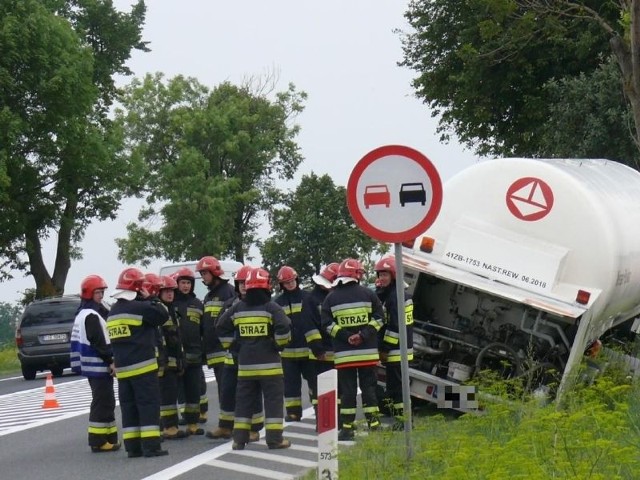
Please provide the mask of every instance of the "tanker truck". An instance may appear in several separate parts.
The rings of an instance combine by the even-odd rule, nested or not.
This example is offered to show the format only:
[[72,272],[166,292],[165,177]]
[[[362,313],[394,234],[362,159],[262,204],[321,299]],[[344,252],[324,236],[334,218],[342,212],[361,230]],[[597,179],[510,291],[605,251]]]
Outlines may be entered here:
[[523,377],[532,389],[551,389],[555,395],[571,386],[571,374],[580,363],[588,347],[607,331],[637,316],[640,311],[640,173],[620,163],[605,160],[543,159],[508,158],[484,161],[466,169],[445,183],[442,207],[434,224],[420,237],[403,243],[402,260],[405,281],[414,303],[414,344],[415,358],[410,367],[410,389],[412,396],[438,403],[447,387],[473,382],[473,374],[489,369],[506,378]]

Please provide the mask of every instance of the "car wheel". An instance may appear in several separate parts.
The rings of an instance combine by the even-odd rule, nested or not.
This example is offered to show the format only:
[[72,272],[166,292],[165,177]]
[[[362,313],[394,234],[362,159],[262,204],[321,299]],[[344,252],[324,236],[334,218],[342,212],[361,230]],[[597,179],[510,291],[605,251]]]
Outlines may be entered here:
[[51,368],[51,372],[54,377],[59,377],[63,376],[64,371],[63,367],[57,366]]
[[36,370],[35,368],[22,365],[21,367],[22,373],[23,376],[25,380],[34,380],[36,376]]

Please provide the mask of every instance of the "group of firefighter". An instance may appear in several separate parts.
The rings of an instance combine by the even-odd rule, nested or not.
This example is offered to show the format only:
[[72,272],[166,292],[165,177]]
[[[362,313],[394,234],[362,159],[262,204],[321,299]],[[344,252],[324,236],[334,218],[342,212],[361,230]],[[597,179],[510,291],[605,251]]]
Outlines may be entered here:
[[[218,426],[205,434],[211,439],[233,439],[232,449],[243,450],[248,442],[257,442],[264,427],[268,449],[288,448],[291,442],[283,437],[283,420],[294,422],[302,418],[302,379],[306,380],[312,405],[316,406],[318,375],[335,367],[338,375],[340,441],[354,440],[357,390],[360,386],[364,414],[370,431],[380,428],[379,405],[383,403],[394,418],[393,428],[403,428],[403,412],[395,258],[385,256],[376,263],[376,291],[359,284],[366,273],[360,261],[351,258],[327,265],[312,277],[312,289],[303,291],[297,272],[290,266],[282,266],[276,275],[280,293],[272,301],[271,278],[266,269],[244,265],[235,273],[233,287],[216,257],[204,256],[195,267],[208,291],[201,302],[194,293],[196,274],[185,266],[169,277],[127,268],[120,273],[110,311],[103,301],[107,283],[98,275],[90,275],[81,282],[81,301],[71,336],[71,369],[88,377],[92,395],[87,442],[94,453],[120,450],[115,419],[114,376],[118,381],[124,447],[129,458],[167,455],[160,442],[206,433],[198,424],[207,422],[208,404],[203,364],[214,370],[218,390],[219,410]],[[410,294],[404,294],[409,360],[412,356],[411,331],[413,306]],[[383,400],[377,396],[377,366],[380,361],[386,368],[386,391]]]

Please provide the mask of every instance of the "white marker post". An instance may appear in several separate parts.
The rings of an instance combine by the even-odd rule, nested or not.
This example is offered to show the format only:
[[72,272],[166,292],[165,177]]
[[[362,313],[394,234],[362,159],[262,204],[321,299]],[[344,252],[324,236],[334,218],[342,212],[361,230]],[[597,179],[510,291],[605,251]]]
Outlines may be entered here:
[[323,480],[338,480],[338,440],[337,417],[338,412],[337,405],[337,370],[332,369],[317,376],[317,386],[318,390],[317,403],[318,460],[317,478]]

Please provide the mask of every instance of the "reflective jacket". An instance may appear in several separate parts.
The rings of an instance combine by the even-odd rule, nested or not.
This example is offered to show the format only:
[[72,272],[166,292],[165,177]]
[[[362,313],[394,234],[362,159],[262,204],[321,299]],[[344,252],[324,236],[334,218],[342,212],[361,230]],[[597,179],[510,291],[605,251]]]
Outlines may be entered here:
[[184,359],[187,364],[197,364],[202,365],[203,358],[202,329],[203,303],[192,293],[186,294],[176,290],[173,304],[177,312],[179,319],[180,336],[182,343],[184,354]]
[[[332,337],[335,355],[334,364],[336,368],[349,368],[376,365],[379,359],[377,339],[377,332],[381,328],[384,314],[382,304],[374,292],[360,285],[355,281],[350,281],[340,283],[328,294],[323,303],[321,311],[322,328]],[[349,344],[348,340],[350,336],[359,333],[364,341],[358,346]]]
[[[398,302],[395,282],[393,282],[385,288],[382,294],[383,304],[385,311],[384,323],[379,336],[380,342],[379,346],[381,351],[388,352],[387,363],[396,363],[401,361],[399,338]],[[409,361],[413,360],[413,304],[411,295],[405,289],[405,298],[404,307],[407,337],[407,353]]]
[[224,348],[228,348],[235,341],[238,353],[238,378],[249,379],[256,379],[283,375],[282,365],[279,350],[290,341],[290,320],[279,305],[271,301],[261,305],[249,305],[242,300],[233,305],[221,315],[216,327],[216,332]]
[[203,327],[204,349],[206,357],[206,362],[209,367],[218,364],[222,364],[225,360],[226,352],[221,343],[216,333],[216,323],[225,303],[237,296],[234,289],[228,282],[222,282],[217,285],[210,288],[204,299],[204,314],[202,319]]
[[332,338],[321,326],[321,310],[322,304],[329,291],[316,285],[312,291],[303,299],[301,317],[301,328],[310,351],[309,358],[314,359],[323,354],[325,361],[334,361],[334,356]]
[[160,329],[160,345],[158,358],[159,366],[165,369],[182,369],[184,360],[184,354],[179,329],[179,319],[173,303],[165,304],[169,311],[169,319],[164,323]]
[[106,377],[110,376],[109,366],[113,360],[113,356],[105,320],[99,313],[92,309],[84,308],[77,313],[71,335],[71,349],[70,358],[72,371],[88,377]]
[[309,348],[306,341],[302,318],[302,307],[303,301],[310,293],[297,288],[292,291],[285,290],[274,300],[278,305],[282,306],[285,313],[289,318],[291,322],[291,340],[281,353],[282,359],[295,360],[305,360],[309,358]]
[[126,379],[157,370],[157,332],[159,327],[166,322],[169,317],[168,309],[158,301],[142,300],[132,300],[118,299],[112,308],[107,320],[107,330],[112,345],[117,379]]

